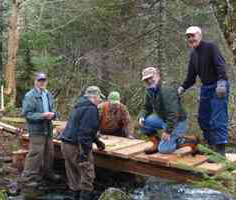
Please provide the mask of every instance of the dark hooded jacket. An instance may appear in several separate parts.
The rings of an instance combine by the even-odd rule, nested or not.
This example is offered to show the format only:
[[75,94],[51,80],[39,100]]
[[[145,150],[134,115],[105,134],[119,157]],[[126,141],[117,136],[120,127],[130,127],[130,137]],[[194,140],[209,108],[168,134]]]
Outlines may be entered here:
[[80,144],[87,147],[90,151],[92,148],[92,143],[96,141],[97,132],[99,128],[99,115],[98,110],[96,105],[91,102],[88,98],[84,96],[80,100],[74,107],[74,108],[67,123],[66,127],[63,133],[61,134],[60,139],[64,142],[76,145]]

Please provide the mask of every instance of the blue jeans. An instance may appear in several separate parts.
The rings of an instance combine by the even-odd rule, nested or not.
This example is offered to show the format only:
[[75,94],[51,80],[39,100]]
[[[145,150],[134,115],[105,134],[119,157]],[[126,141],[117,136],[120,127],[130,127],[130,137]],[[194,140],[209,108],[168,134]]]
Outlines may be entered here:
[[198,121],[199,125],[203,132],[204,139],[207,140],[210,145],[220,144],[224,144],[228,143],[228,103],[229,87],[229,83],[227,83],[227,95],[223,98],[218,97],[216,93],[216,89],[217,83],[209,85],[204,85],[201,87],[200,100],[198,114]]
[[[161,140],[157,148],[160,153],[170,153],[174,152],[177,148],[177,141],[179,136],[183,135],[187,132],[188,126],[188,121],[186,118],[186,120],[179,122],[171,134],[171,137],[169,141],[163,140]],[[154,114],[147,116],[145,119],[144,127],[141,128],[141,132],[147,135],[147,136],[151,136],[156,135],[158,129],[163,129],[167,126],[166,125],[162,118],[161,118],[155,114]]]

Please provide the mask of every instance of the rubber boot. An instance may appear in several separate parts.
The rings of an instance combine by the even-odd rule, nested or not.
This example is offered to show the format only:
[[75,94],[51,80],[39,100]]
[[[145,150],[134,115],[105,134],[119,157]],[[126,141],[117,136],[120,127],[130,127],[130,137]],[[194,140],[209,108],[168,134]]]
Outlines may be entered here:
[[80,196],[79,200],[91,200],[92,196],[92,192],[87,190],[82,190],[81,189]]
[[157,152],[158,150],[158,146],[160,141],[159,140],[156,136],[151,136],[150,138],[150,142],[152,142],[152,146],[147,148],[144,150],[145,154],[152,154]]
[[215,147],[215,151],[221,155],[225,157],[225,144],[216,144]]

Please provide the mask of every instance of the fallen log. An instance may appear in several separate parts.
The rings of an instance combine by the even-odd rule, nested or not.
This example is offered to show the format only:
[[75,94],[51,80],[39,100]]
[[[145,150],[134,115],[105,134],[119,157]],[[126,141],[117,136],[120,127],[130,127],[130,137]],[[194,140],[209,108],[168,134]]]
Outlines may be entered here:
[[13,126],[6,124],[2,122],[0,122],[0,129],[2,129],[4,131],[14,134],[18,134],[23,132],[23,129],[21,128],[17,128]]

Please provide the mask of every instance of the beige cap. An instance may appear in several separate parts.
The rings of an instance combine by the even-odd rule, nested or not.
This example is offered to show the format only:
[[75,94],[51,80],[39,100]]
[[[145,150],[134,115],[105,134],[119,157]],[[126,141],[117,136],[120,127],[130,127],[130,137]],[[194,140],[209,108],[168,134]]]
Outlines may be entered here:
[[84,95],[87,96],[100,96],[102,98],[106,97],[101,93],[101,92],[100,88],[96,86],[89,86],[86,90]]
[[157,69],[153,67],[149,67],[145,68],[142,72],[142,79],[143,81],[154,76],[157,72]]

